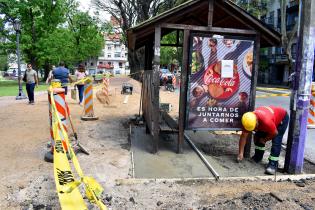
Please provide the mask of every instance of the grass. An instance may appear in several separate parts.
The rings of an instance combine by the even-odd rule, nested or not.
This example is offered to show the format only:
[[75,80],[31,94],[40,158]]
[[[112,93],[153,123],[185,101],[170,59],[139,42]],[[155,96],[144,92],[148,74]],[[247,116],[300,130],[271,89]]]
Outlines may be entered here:
[[[16,80],[0,80],[0,97],[5,96],[17,96],[18,94],[18,81]],[[38,88],[35,87],[35,92],[40,91],[48,90],[47,89],[47,85],[45,84],[40,84]],[[23,82],[22,82],[23,91],[26,96],[27,94],[25,87],[25,83]]]

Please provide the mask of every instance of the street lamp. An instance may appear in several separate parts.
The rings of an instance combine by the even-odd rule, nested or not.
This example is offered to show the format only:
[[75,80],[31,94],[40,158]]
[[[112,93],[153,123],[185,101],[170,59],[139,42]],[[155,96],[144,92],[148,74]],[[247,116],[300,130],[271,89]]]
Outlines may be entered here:
[[21,30],[21,21],[19,19],[15,19],[14,23],[13,24],[14,29],[16,32],[16,42],[17,48],[16,52],[17,56],[18,70],[18,81],[19,89],[18,96],[16,96],[16,100],[26,99],[27,98],[24,94],[22,89],[21,78],[21,74],[20,57],[19,40],[19,38]]

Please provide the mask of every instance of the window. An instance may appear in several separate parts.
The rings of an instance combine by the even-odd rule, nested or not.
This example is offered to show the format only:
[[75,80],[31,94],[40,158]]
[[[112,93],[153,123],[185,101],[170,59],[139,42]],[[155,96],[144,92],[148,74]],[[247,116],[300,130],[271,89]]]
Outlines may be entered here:
[[269,13],[268,24],[269,26],[274,27],[274,11],[272,11]]
[[296,59],[297,48],[297,44],[295,42],[293,45],[292,43],[291,50],[291,54],[293,59]]
[[111,46],[107,46],[109,47],[106,49],[111,50]]
[[94,65],[92,61],[90,64],[90,66],[93,66]]
[[103,64],[102,60],[101,62],[100,60],[99,64]]
[[110,58],[111,58],[111,54],[107,54],[107,57]]
[[111,66],[111,62],[107,62],[109,63],[107,64]]
[[119,68],[123,68],[123,63],[121,62],[119,62]]
[[114,56],[115,58],[119,58],[120,57],[120,53],[119,52],[115,52]]

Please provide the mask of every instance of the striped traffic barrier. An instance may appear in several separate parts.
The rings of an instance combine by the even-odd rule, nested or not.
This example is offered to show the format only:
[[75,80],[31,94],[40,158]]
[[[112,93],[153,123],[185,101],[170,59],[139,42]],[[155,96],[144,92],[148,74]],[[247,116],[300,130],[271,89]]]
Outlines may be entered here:
[[103,88],[102,88],[105,98],[105,102],[108,106],[110,104],[110,100],[109,95],[110,94],[109,91],[109,79],[110,78],[107,77],[103,78]]
[[311,128],[314,129],[315,127],[315,83],[312,83],[311,96],[310,101],[310,105],[308,119],[308,123],[307,128]]
[[176,78],[175,74],[172,78],[172,83],[175,90],[176,87]]
[[[79,188],[80,185],[84,185],[85,191],[85,196],[91,204],[95,204],[102,210],[107,210],[107,208],[103,202],[101,198],[102,192],[104,191],[102,186],[92,177],[84,175],[74,151],[69,142],[69,138],[67,133],[64,128],[63,124],[58,113],[55,98],[55,89],[53,90],[50,86],[51,92],[50,91],[51,103],[52,123],[54,139],[55,143],[53,157],[54,174],[57,194],[59,198],[61,209],[88,209]],[[63,142],[66,142],[69,147],[65,149]],[[71,154],[71,161],[69,161],[68,154]],[[77,179],[75,175],[79,176]],[[75,169],[75,173],[73,173]]]
[[103,78],[103,91],[106,96],[109,96],[109,78]]
[[83,114],[81,117],[81,119],[87,121],[92,120],[96,120],[99,118],[94,115],[93,100],[93,88],[92,81],[93,80],[89,79],[85,81],[84,90],[84,109]]
[[[68,123],[67,106],[65,100],[65,92],[64,88],[61,88],[61,85],[60,81],[54,81],[52,85],[53,96],[58,116],[61,120],[63,128],[66,132],[68,129]],[[50,90],[48,90],[48,99],[49,115],[50,133],[51,147],[51,151],[48,151],[45,155],[44,159],[48,162],[53,162],[53,153],[55,145],[54,135],[52,126],[53,126],[52,102],[50,96],[51,94]],[[68,146],[67,144],[64,140],[62,143],[67,152],[68,152]],[[62,136],[62,133],[58,134]]]

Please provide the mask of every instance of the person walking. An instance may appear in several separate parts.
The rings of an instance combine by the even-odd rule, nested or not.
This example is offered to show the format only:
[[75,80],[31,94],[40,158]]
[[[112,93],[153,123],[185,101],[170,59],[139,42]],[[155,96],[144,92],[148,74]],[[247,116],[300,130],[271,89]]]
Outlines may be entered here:
[[30,64],[28,64],[25,72],[26,80],[26,89],[29,101],[29,104],[34,105],[34,92],[35,86],[38,87],[38,80],[36,71],[32,69],[32,65]]
[[[76,76],[78,81],[79,81],[85,78],[88,74],[85,69],[85,66],[82,64],[81,63],[78,67],[77,71],[75,72],[75,76]],[[79,105],[82,105],[84,89],[84,82],[80,81],[82,82],[77,83],[76,85],[78,89],[79,99]]]
[[[67,84],[68,86],[69,81],[72,82],[72,80],[70,76],[69,70],[66,67],[65,69],[65,64],[62,60],[59,64],[59,66],[52,71],[52,78],[57,79],[59,79],[61,81],[61,85],[65,90],[65,95],[67,95],[67,91],[68,89]],[[50,78],[49,83],[51,80]]]
[[270,154],[269,158],[269,162],[265,171],[266,174],[272,175],[276,173],[278,166],[278,162],[281,150],[282,139],[285,132],[288,126],[289,116],[286,110],[280,107],[272,106],[264,106],[256,108],[254,112],[247,112],[243,115],[241,120],[243,127],[242,133],[240,137],[239,146],[239,153],[237,158],[239,162],[243,159],[244,149],[247,140],[249,136],[254,131],[255,155],[251,158],[257,163],[261,161],[263,157],[265,150],[265,146],[266,142],[272,140],[272,145]]
[[46,84],[49,84],[53,77],[52,73],[55,68],[54,64],[53,66],[52,64],[52,70],[49,71],[48,76],[46,80]]

